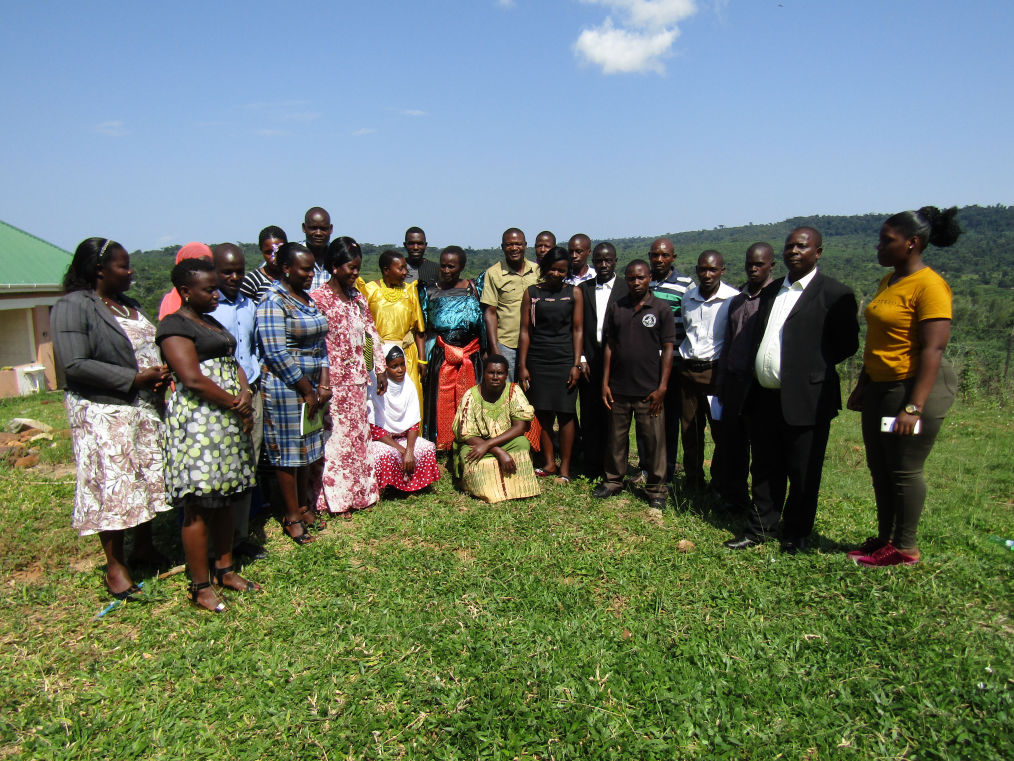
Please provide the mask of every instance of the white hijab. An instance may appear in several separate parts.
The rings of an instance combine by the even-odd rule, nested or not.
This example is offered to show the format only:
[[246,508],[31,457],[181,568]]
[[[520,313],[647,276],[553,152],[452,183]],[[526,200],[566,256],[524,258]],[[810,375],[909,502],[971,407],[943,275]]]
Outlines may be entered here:
[[[382,395],[377,395],[375,383],[369,386],[369,399],[368,418],[370,423],[393,434],[402,434],[421,421],[418,395],[414,383],[406,376],[401,383],[396,383],[389,377],[386,392]],[[388,361],[404,355],[398,343],[384,343],[383,348]]]

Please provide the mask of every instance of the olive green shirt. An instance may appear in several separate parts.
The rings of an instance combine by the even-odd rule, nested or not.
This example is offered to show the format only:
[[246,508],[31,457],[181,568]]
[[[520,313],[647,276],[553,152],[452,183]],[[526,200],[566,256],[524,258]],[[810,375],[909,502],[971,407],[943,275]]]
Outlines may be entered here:
[[511,269],[504,261],[490,266],[485,273],[485,282],[480,300],[483,305],[495,307],[497,318],[497,334],[498,342],[510,348],[516,349],[518,345],[521,321],[521,307],[523,296],[528,287],[539,282],[539,270],[534,262],[526,260],[520,274]]

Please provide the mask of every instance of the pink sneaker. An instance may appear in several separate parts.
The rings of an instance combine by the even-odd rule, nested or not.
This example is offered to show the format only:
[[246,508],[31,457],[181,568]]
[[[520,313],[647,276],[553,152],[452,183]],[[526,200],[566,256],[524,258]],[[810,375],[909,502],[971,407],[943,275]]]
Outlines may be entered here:
[[857,564],[870,567],[884,567],[898,565],[912,565],[917,563],[918,559],[902,553],[888,543],[887,545],[869,555],[857,557],[853,558]]
[[847,557],[856,558],[871,555],[889,543],[877,537],[869,537],[855,550],[846,553]]

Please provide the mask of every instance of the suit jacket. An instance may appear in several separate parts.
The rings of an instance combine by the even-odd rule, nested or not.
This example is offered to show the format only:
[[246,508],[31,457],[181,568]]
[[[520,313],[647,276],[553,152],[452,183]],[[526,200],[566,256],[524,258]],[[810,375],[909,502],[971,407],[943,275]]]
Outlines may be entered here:
[[[113,315],[94,291],[80,290],[66,294],[54,305],[51,315],[51,329],[56,360],[63,367],[67,389],[92,401],[110,404],[129,404],[138,393],[132,387],[138,368],[133,347]],[[140,307],[136,301],[123,296],[123,302],[135,308]]]
[[[597,314],[597,307],[595,295],[596,278],[592,278],[581,283],[577,287],[582,290],[584,309],[583,315],[584,323],[584,331],[582,352],[590,365],[594,368],[601,365],[603,346],[596,338]],[[628,290],[625,280],[616,275],[612,290],[607,303],[607,307],[627,294]]]
[[[859,346],[858,310],[854,294],[848,287],[818,271],[789,314],[784,326],[781,347],[781,401],[784,420],[788,425],[811,426],[836,416],[841,407],[840,379],[835,368],[837,364],[855,353]],[[772,305],[783,283],[782,279],[767,285],[760,295],[759,320],[752,353],[755,358],[770,316]]]

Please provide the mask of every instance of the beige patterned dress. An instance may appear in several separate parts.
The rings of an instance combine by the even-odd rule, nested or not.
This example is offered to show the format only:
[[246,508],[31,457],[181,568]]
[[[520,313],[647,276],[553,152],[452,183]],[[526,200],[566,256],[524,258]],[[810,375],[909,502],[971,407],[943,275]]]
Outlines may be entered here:
[[[77,471],[77,477],[72,526],[82,536],[104,531],[127,529],[149,521],[159,512],[169,510],[163,472],[162,442],[165,434],[153,394],[142,391],[130,405],[107,404],[90,401],[69,391],[65,398]],[[137,319],[115,317],[133,346],[139,368],[160,365],[161,359],[154,342],[155,327],[139,313]]]

